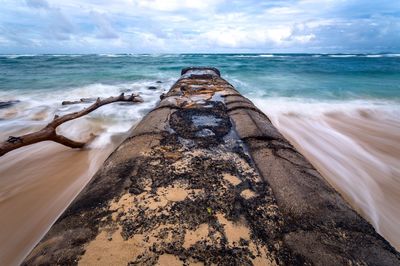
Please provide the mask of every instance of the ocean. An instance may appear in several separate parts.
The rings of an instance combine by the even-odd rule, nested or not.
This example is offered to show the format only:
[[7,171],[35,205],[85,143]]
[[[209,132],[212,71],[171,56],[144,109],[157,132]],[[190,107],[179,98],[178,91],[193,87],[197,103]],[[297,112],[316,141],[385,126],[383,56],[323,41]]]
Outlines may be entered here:
[[[396,248],[400,251],[400,229],[398,225],[400,218],[400,112],[400,54],[142,54],[99,54],[95,55],[0,55],[0,102],[15,100],[20,101],[9,107],[0,109],[0,140],[40,129],[57,114],[64,114],[84,108],[88,104],[60,105],[63,100],[78,100],[83,98],[117,96],[122,92],[140,94],[144,100],[142,104],[126,105],[117,103],[104,106],[89,115],[67,123],[59,128],[58,132],[77,140],[86,140],[91,132],[98,135],[87,150],[73,150],[51,142],[36,144],[13,151],[0,158],[0,265],[17,265],[46,232],[51,225],[90,179],[114,148],[127,136],[134,125],[158,103],[160,94],[167,91],[180,76],[180,70],[187,66],[213,66],[219,68],[223,77],[260,108],[288,140],[310,160],[332,186]],[[155,85],[155,90],[147,89]]]

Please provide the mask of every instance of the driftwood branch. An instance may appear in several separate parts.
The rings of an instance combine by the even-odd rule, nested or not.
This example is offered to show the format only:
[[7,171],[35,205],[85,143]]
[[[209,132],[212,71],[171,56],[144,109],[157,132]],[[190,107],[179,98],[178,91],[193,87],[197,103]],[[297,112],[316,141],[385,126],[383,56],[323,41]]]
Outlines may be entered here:
[[[71,120],[76,119],[85,115],[91,112],[104,105],[116,102],[144,102],[139,96],[134,94],[127,96],[126,97],[123,93],[116,97],[111,97],[104,99],[97,98],[97,100],[90,106],[78,112],[76,112],[62,116],[55,116],[53,120],[42,129],[36,132],[31,133],[21,136],[17,137],[11,136],[4,142],[0,144],[0,157],[7,153],[18,148],[36,143],[43,141],[53,141],[72,148],[83,148],[88,142],[78,142],[57,134],[56,128],[60,125]],[[90,137],[93,138],[93,135]]]

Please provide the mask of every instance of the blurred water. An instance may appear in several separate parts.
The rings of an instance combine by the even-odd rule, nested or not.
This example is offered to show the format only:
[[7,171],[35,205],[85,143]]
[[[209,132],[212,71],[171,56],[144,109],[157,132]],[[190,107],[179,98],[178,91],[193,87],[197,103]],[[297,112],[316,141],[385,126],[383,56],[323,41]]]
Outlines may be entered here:
[[[180,75],[182,67],[197,65],[218,67],[224,77],[268,115],[281,132],[311,161],[331,184],[398,249],[400,249],[400,230],[397,225],[400,218],[400,99],[400,54],[355,55],[299,54],[213,54],[105,55],[0,55],[0,101],[15,100],[21,101],[10,108],[0,109],[0,140],[5,140],[8,136],[26,133],[41,127],[51,120],[55,114],[64,114],[84,108],[87,104],[61,106],[62,100],[78,100],[82,98],[114,96],[124,92],[140,93],[145,103],[132,105],[114,104],[102,107],[89,115],[60,127],[59,132],[77,140],[85,140],[91,132],[99,135],[87,151],[75,151],[53,143],[36,144],[8,154],[0,158],[0,258],[0,264],[18,264],[90,178],[108,155],[124,137],[132,126],[140,120],[157,102],[161,93],[167,90]],[[156,86],[158,90],[149,90],[147,86]]]
[[267,114],[274,124],[286,138],[290,140],[301,153],[306,156],[327,180],[331,184],[341,193],[348,202],[374,226],[376,230],[386,238],[395,248],[400,249],[400,231],[399,227],[400,211],[398,207],[400,202],[400,107],[395,103],[386,103],[371,101],[357,101],[343,102],[333,101],[324,103],[313,101],[273,98],[269,99],[253,99],[254,103]]

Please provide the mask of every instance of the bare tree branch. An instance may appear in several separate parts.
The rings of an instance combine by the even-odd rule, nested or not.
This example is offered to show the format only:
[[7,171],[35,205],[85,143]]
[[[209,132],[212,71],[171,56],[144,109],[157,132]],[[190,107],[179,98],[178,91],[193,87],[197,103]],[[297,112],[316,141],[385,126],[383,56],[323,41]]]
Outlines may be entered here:
[[[36,132],[31,133],[21,136],[17,137],[11,136],[4,142],[0,144],[0,157],[7,153],[18,148],[40,142],[45,141],[54,141],[63,145],[73,148],[82,148],[89,142],[78,142],[57,134],[56,129],[59,125],[69,121],[83,116],[91,112],[104,105],[116,102],[144,102],[139,96],[134,94],[127,96],[126,97],[123,92],[122,94],[116,97],[111,97],[104,99],[97,98],[96,102],[90,106],[78,112],[76,112],[62,116],[55,116],[53,120],[42,129]],[[91,135],[91,139],[93,139],[95,135]]]

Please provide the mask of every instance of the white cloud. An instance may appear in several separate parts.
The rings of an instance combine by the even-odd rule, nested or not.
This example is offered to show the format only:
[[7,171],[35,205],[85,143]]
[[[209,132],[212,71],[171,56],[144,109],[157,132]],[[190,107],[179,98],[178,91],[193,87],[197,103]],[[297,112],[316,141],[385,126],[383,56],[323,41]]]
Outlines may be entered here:
[[276,43],[280,43],[288,39],[292,34],[292,29],[289,27],[278,27],[280,28],[275,28],[269,29],[264,33],[266,33],[266,37]]
[[188,9],[203,10],[212,9],[223,2],[225,0],[202,0],[200,1],[188,0],[134,0],[134,3],[138,6],[143,8],[147,8],[162,11],[174,11]]
[[262,47],[266,45],[273,46],[286,45],[296,43],[307,43],[316,37],[312,34],[306,35],[294,35],[292,28],[288,26],[281,26],[281,27],[262,29],[233,29],[233,28],[222,30],[213,30],[205,33],[201,36],[209,41],[209,42],[222,47],[239,48],[243,47],[246,48],[251,48]]
[[313,34],[309,34],[307,35],[303,35],[295,36],[292,38],[300,43],[307,43],[311,41],[317,37]]
[[266,10],[265,13],[267,15],[280,15],[278,16],[287,15],[294,15],[302,12],[303,11],[297,8],[289,7],[274,7]]
[[319,20],[314,20],[308,21],[304,23],[304,26],[308,28],[313,29],[327,26],[336,25],[340,23],[338,20],[332,19],[317,19]]
[[161,38],[160,38],[155,35],[151,33],[142,32],[138,32],[137,35],[139,42],[140,42],[141,48],[148,47],[152,47],[152,49],[160,49],[164,50],[166,45],[165,40]]

